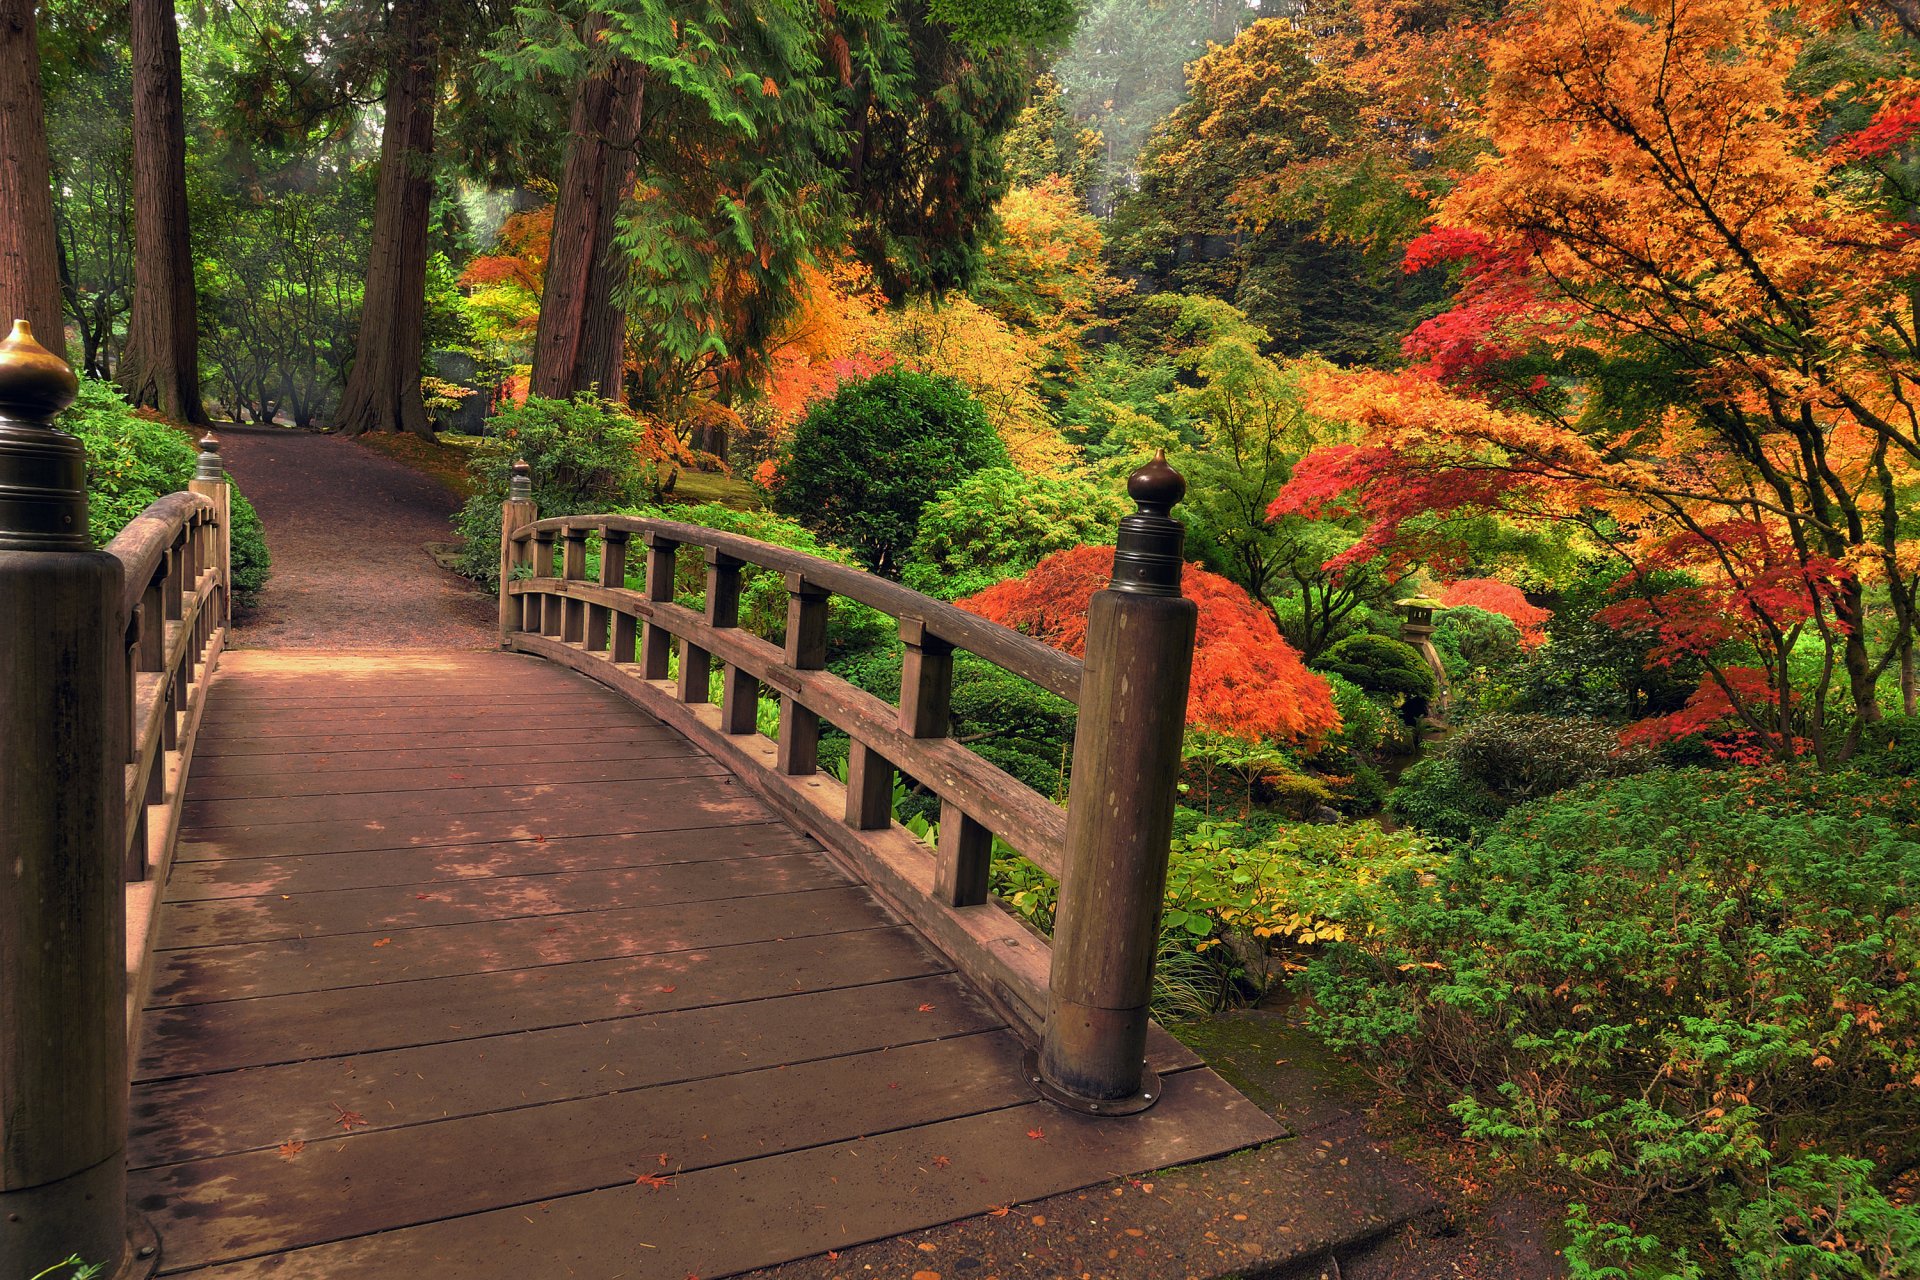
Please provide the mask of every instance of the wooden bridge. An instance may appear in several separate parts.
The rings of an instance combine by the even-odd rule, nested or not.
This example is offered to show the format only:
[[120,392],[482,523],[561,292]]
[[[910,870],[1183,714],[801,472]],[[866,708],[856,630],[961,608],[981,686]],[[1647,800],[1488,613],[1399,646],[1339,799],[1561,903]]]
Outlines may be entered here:
[[[78,445],[45,426],[71,395],[71,375],[20,331],[0,347],[0,1068],[0,1278],[28,1277],[74,1252],[114,1273],[246,1277],[719,1277],[788,1261],[1268,1140],[1278,1128],[1146,1018],[1194,621],[1179,591],[1178,477],[1162,465],[1137,475],[1112,589],[1096,597],[1085,664],[969,614],[843,566],[697,526],[611,515],[538,520],[522,470],[503,512],[500,652],[346,654],[228,651],[227,485],[211,440],[189,491],[164,498],[98,553],[87,545]],[[975,653],[1080,705],[1071,802],[1063,811],[946,735],[954,650]],[[897,618],[906,655],[900,702],[878,700],[824,670],[835,597]],[[994,837],[1061,882],[1052,945],[989,897]],[[938,840],[932,847],[892,820],[896,770],[939,797]],[[766,635],[741,624],[742,583],[778,573],[788,608]],[[825,726],[851,740],[845,783],[817,767]],[[762,689],[778,700],[777,737],[761,735]]]

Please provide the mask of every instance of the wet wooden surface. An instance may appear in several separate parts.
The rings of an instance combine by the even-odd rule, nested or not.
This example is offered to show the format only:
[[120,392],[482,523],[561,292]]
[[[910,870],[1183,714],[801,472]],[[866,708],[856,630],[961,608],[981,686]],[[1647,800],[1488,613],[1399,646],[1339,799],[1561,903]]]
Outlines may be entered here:
[[132,1095],[131,1194],[160,1232],[162,1274],[436,1280],[576,1276],[710,1280],[1221,1152],[1275,1135],[1267,1118],[1202,1067],[1170,1073],[1162,1105],[1127,1121],[1074,1118],[1036,1100],[1021,1065],[1022,1045],[918,934],[891,918],[811,841],[787,828],[709,757],[620,698],[541,660],[498,654],[317,655],[230,654],[211,696],[176,866],[166,887],[154,981],[141,1024]]

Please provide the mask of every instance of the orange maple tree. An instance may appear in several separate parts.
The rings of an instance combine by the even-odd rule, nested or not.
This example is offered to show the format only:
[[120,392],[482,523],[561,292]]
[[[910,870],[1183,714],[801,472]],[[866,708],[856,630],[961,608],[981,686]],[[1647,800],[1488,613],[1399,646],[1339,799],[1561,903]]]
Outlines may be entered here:
[[[1196,648],[1187,712],[1189,726],[1248,740],[1270,739],[1311,746],[1339,729],[1342,723],[1325,680],[1305,667],[1298,653],[1280,636],[1269,613],[1231,581],[1190,564],[1183,574],[1182,594],[1198,606]],[[958,603],[962,607],[1077,656],[1085,656],[1087,611],[1094,594],[1107,586],[1113,572],[1113,546],[1083,546],[1047,556],[1023,577],[1004,581]]]
[[[1621,565],[1619,620],[1662,636],[1651,661],[1698,658],[1713,690],[1698,697],[1779,759],[1806,745],[1824,759],[1843,758],[1878,711],[1876,683],[1892,662],[1910,664],[1920,560],[1901,523],[1902,496],[1920,477],[1920,335],[1914,289],[1920,258],[1896,171],[1914,157],[1905,77],[1818,94],[1795,87],[1803,55],[1832,10],[1751,0],[1674,0],[1654,13],[1600,0],[1532,0],[1488,40],[1479,136],[1491,154],[1439,202],[1436,226],[1409,260],[1465,263],[1458,305],[1408,344],[1411,370],[1324,380],[1316,408],[1364,425],[1361,443],[1305,460],[1275,510],[1346,510],[1370,517],[1361,548],[1404,556],[1447,553],[1448,514],[1490,514],[1574,524]],[[1827,742],[1824,709],[1845,702],[1853,716],[1847,739]],[[1652,590],[1660,570],[1681,570],[1693,585],[1683,592]],[[1841,107],[1868,117],[1868,128],[1832,138]],[[1788,661],[1805,640],[1820,651],[1811,677]],[[1887,601],[1880,619],[1868,618],[1869,592]]]
[[1489,578],[1466,578],[1440,585],[1435,596],[1446,608],[1471,607],[1505,616],[1519,628],[1523,645],[1539,644],[1544,637],[1543,625],[1552,615],[1550,610],[1531,604],[1520,589],[1508,583]]

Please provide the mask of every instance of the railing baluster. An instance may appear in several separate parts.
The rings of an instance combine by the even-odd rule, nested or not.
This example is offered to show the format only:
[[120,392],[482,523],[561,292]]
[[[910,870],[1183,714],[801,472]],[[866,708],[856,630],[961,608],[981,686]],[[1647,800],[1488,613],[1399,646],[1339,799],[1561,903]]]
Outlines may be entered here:
[[[578,526],[567,528],[563,534],[562,577],[568,583],[585,581],[586,547],[587,529]],[[585,601],[569,596],[561,598],[562,616],[561,639],[567,643],[584,643],[586,620]]]
[[[954,646],[928,631],[922,618],[907,616],[900,619],[903,656],[900,714],[901,729],[916,738],[937,738],[949,735]],[[951,800],[943,800],[936,854],[935,897],[950,906],[974,906],[988,901],[992,833]]]
[[[728,569],[716,551],[710,548],[704,550],[707,566],[704,617],[715,625],[737,625],[739,578],[737,561]],[[690,638],[681,637],[677,695],[683,703],[702,704],[710,701],[711,656],[708,650],[694,643]],[[713,622],[718,616],[732,619],[724,623]]]
[[[647,535],[646,599],[656,603],[671,603],[674,597],[675,559],[678,544],[668,539],[654,535]],[[646,625],[642,642],[641,673],[644,679],[656,680],[668,678],[670,664],[669,656],[672,637],[666,629],[650,621]]]
[[[538,632],[543,635],[558,636],[561,629],[561,614],[559,598],[543,592],[551,585],[554,572],[554,531],[547,529],[534,532],[533,580],[542,587],[543,593],[530,599],[529,609],[538,613]],[[535,621],[530,613],[529,622]]]
[[[800,572],[786,573],[789,604],[786,632],[785,659],[787,665],[800,672],[825,668],[829,592],[808,582]],[[792,695],[783,693],[780,700],[780,718],[776,760],[779,772],[790,775],[814,774],[818,766],[819,715]]]
[[885,758],[857,739],[850,743],[845,821],[856,830],[876,830],[888,827],[892,819],[893,767]]
[[[162,576],[161,584],[162,610],[161,630],[163,653],[169,647],[168,624],[178,623],[182,616],[181,569],[181,550],[177,540],[160,558]],[[164,657],[161,668],[165,675],[165,709],[162,719],[162,749],[170,752],[179,746],[180,713],[185,709],[187,692],[184,664],[167,669]]]
[[[738,628],[743,562],[714,548],[706,550],[707,574],[706,621],[715,628]],[[722,677],[721,732],[735,735],[753,733],[757,726],[759,681],[737,664],[724,664]]]
[[[608,529],[603,531],[601,570],[601,584],[604,588],[625,589],[626,565],[630,538],[627,531]],[[636,638],[636,618],[622,610],[611,610],[609,637],[610,658],[615,663],[631,663],[635,660]]]

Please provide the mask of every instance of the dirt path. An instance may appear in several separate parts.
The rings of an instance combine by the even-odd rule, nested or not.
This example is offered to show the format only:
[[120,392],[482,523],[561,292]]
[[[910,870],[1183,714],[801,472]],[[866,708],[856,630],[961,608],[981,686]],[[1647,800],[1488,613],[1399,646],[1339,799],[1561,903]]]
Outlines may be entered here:
[[256,607],[238,621],[233,643],[244,647],[286,649],[445,649],[494,647],[496,611],[493,599],[435,563],[425,544],[452,540],[448,519],[459,500],[436,481],[341,438],[279,429],[224,426],[217,429],[226,466],[261,517],[273,563],[271,577]]

